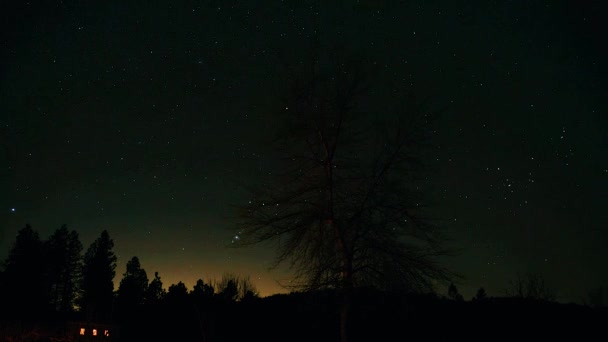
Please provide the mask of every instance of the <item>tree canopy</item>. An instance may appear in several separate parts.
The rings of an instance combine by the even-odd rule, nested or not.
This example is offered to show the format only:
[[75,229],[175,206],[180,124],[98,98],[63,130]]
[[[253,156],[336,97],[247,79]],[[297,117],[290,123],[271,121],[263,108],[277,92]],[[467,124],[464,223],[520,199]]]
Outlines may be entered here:
[[117,301],[119,306],[126,309],[144,303],[146,295],[148,291],[148,278],[145,270],[142,268],[138,257],[135,256],[126,263],[126,272],[124,273],[117,292]]
[[158,304],[163,300],[166,295],[166,291],[163,287],[163,284],[161,278],[157,272],[155,272],[154,277],[150,282],[147,289],[145,300],[147,304]]
[[69,231],[65,224],[52,235],[46,243],[46,252],[48,253],[46,262],[48,266],[46,270],[50,288],[50,304],[56,311],[63,312],[69,312],[73,310],[79,289],[79,285],[82,267],[82,259],[81,254],[83,247],[79,239],[79,234],[75,231]]
[[[286,262],[295,272],[295,286],[307,288],[367,286],[412,291],[432,290],[435,280],[447,280],[451,274],[434,258],[447,253],[441,243],[444,237],[437,225],[429,218],[424,194],[421,190],[419,173],[423,148],[427,142],[433,113],[408,93],[396,93],[390,113],[383,113],[387,106],[369,101],[369,84],[361,62],[351,59],[320,56],[303,69],[290,74],[291,85],[282,105],[284,122],[276,141],[276,147],[280,154],[277,170],[257,188],[250,188],[251,200],[239,209],[240,246],[267,241],[276,242],[276,265]],[[369,111],[378,111],[372,116]]]
[[274,242],[277,250],[275,265],[286,263],[296,274],[291,286],[307,289],[337,288],[343,291],[343,307],[341,311],[341,340],[346,342],[347,320],[353,287],[373,286],[377,288],[412,292],[433,291],[436,281],[447,281],[452,274],[436,262],[436,257],[448,253],[442,245],[444,237],[437,225],[429,218],[420,179],[421,155],[432,130],[430,126],[434,112],[407,93],[395,89],[389,105],[373,97],[364,60],[344,55],[341,51],[325,52],[316,50],[308,63],[299,63],[297,67],[288,71],[289,85],[282,104],[275,106],[282,111],[283,125],[279,128],[275,146],[279,154],[277,170],[257,188],[250,187],[251,200],[240,208],[238,229],[242,238],[235,244],[240,246],[270,241]]
[[114,285],[113,280],[115,275],[116,261],[117,259],[113,251],[114,243],[105,229],[98,238],[90,245],[85,254],[84,258],[82,288],[81,307],[89,318],[94,318],[104,320],[110,319],[112,309]]
[[44,277],[45,273],[45,266],[43,248],[43,244],[37,232],[28,224],[25,227],[19,230],[14,243],[4,264],[3,285],[5,291],[1,294],[4,298],[3,302],[10,311],[14,312],[17,316],[21,316],[27,312],[32,310],[40,312],[46,311],[48,304],[48,288]]

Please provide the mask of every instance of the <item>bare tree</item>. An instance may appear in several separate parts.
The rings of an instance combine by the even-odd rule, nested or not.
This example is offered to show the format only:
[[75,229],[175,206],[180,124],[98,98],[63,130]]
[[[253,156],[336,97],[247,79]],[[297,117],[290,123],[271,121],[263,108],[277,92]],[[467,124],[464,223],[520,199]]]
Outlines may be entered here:
[[507,290],[507,295],[512,297],[536,300],[545,301],[556,301],[556,293],[547,285],[543,276],[536,273],[526,273],[524,276],[518,273],[516,279],[510,282],[510,286]]
[[255,286],[252,282],[249,276],[239,276],[232,273],[224,273],[219,281],[214,281],[213,288],[216,293],[222,298],[229,301],[240,301],[244,299],[250,299],[258,296],[258,292]]
[[594,288],[588,291],[586,297],[583,298],[582,301],[585,305],[595,308],[600,308],[605,306],[605,292],[604,288],[600,286],[601,287],[595,288]]
[[[259,187],[251,190],[251,201],[240,209],[240,238],[236,244],[240,246],[269,241],[276,242],[277,252],[274,266],[287,262],[296,275],[291,285],[301,289],[335,288],[341,290],[343,301],[341,312],[341,339],[346,342],[348,317],[353,288],[360,286],[373,286],[383,289],[417,291],[432,290],[435,280],[447,281],[451,274],[436,262],[436,256],[448,253],[442,246],[443,237],[438,228],[425,214],[425,207],[417,174],[420,164],[420,152],[426,141],[431,115],[420,103],[402,93],[395,93],[396,109],[391,113],[383,112],[385,104],[370,104],[366,79],[360,62],[343,58],[315,56],[307,69],[290,73],[291,86],[281,108],[286,122],[275,142],[281,155],[277,172]],[[378,118],[393,118],[382,124],[369,119],[374,116]],[[370,107],[376,106],[377,113],[366,113]]]

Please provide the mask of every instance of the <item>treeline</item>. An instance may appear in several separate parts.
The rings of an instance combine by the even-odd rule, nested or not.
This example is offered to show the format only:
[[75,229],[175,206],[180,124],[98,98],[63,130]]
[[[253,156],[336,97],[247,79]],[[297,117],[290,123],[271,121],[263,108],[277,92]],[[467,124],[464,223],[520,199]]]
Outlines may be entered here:
[[[259,298],[250,278],[227,274],[217,281],[199,279],[190,290],[182,281],[165,288],[157,271],[150,279],[135,255],[127,262],[118,289],[113,289],[117,258],[113,251],[114,243],[106,230],[84,252],[78,234],[64,226],[58,229],[46,240],[41,240],[37,232],[28,225],[20,230],[0,273],[0,340],[67,341],[77,337],[81,326],[93,327],[98,323],[106,323],[111,335],[125,341],[152,340],[197,341],[240,341],[248,339],[271,341],[338,341],[341,299],[339,291],[329,289],[321,291],[296,292]],[[470,301],[464,299],[455,284],[449,284],[446,297],[435,293],[408,293],[370,288],[354,289],[350,329],[353,341],[423,338],[434,340],[463,339],[484,340],[509,331],[515,339],[533,332],[545,338],[564,336],[554,327],[586,327],[583,333],[577,328],[577,340],[603,329],[608,313],[602,305],[595,307],[556,303],[554,293],[539,275],[523,275],[513,281],[505,297],[490,297],[482,287]],[[22,336],[38,336],[28,340]]]
[[76,307],[85,303],[78,303],[86,288],[81,280],[88,278],[84,274],[83,259],[81,255],[83,247],[77,232],[71,231],[64,225],[53,233],[47,241],[42,241],[37,232],[29,225],[25,225],[18,233],[0,274],[0,294],[3,304],[2,315],[6,318],[19,319],[43,315],[52,312],[70,312]]
[[42,240],[37,232],[29,224],[19,231],[0,272],[0,297],[2,304],[0,317],[6,320],[38,320],[48,317],[74,317],[81,320],[106,322],[126,319],[135,310],[142,306],[165,305],[193,303],[216,302],[222,303],[251,300],[257,297],[257,290],[248,278],[226,273],[220,280],[205,282],[200,278],[192,289],[188,290],[182,281],[172,285],[165,289],[158,272],[154,272],[154,277],[149,279],[137,256],[133,256],[127,263],[118,289],[114,289],[117,257],[113,251],[114,243],[105,229],[82,255],[83,246],[76,231],[70,230],[64,225],[58,229],[46,240]]

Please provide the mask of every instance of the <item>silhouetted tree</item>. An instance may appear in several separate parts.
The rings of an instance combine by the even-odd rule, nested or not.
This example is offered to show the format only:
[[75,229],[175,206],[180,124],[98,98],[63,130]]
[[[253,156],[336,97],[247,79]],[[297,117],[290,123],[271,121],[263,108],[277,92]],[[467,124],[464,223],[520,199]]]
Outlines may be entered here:
[[128,311],[136,306],[144,303],[145,297],[148,290],[148,278],[145,270],[141,268],[139,258],[135,256],[126,263],[126,272],[124,273],[117,292],[117,304],[120,311]]
[[478,301],[483,301],[487,299],[487,294],[484,288],[482,287],[480,287],[477,291],[475,297],[472,299]]
[[459,292],[457,288],[454,283],[450,283],[448,290],[448,297],[453,300],[459,301],[463,301],[463,297]]
[[[7,292],[6,285],[7,287],[6,281],[4,268],[5,264],[5,262],[3,261],[0,268],[0,300],[5,300],[5,293]],[[1,313],[0,316],[1,318]]]
[[102,320],[108,320],[111,314],[113,299],[113,279],[115,275],[116,261],[117,259],[113,251],[114,243],[105,229],[99,237],[90,245],[85,254],[84,259],[82,285],[82,294],[80,302],[81,308],[86,315],[87,319]]
[[238,277],[232,274],[224,274],[221,279],[216,285],[218,295],[222,300],[227,301],[236,301],[239,296],[238,281]]
[[[281,156],[276,171],[259,188],[251,190],[251,200],[239,210],[239,246],[268,241],[276,241],[277,253],[275,266],[286,261],[295,272],[294,286],[306,289],[339,288],[343,294],[341,317],[341,335],[344,342],[353,286],[371,285],[376,287],[414,291],[431,291],[435,280],[446,280],[450,272],[436,263],[435,257],[446,252],[441,246],[442,237],[438,228],[426,216],[423,210],[426,206],[416,174],[419,169],[421,152],[430,132],[431,112],[403,92],[394,94],[395,103],[370,105],[364,74],[359,64],[342,56],[326,58],[318,53],[305,68],[289,74],[292,84],[283,104],[278,106],[287,122],[279,133],[276,146]],[[386,118],[387,122],[379,124],[364,121],[358,113],[377,110],[376,116]]]
[[176,284],[172,284],[169,288],[166,295],[165,299],[168,303],[175,304],[185,304],[188,300],[188,290],[183,282],[180,281]]
[[551,302],[556,300],[556,296],[554,291],[548,287],[542,275],[534,273],[527,273],[523,276],[518,273],[516,279],[510,282],[510,288],[506,291],[508,296],[519,298]]
[[253,291],[254,290],[249,290],[245,292],[240,301],[243,302],[248,302],[259,298],[259,297],[258,293]]
[[145,302],[152,305],[160,303],[164,299],[166,295],[166,291],[163,287],[163,284],[159,275],[158,272],[155,272],[154,277],[150,282],[147,290],[145,298]]
[[14,314],[14,317],[22,317],[28,314],[38,314],[46,311],[48,307],[48,289],[47,282],[44,278],[45,262],[43,251],[43,244],[40,239],[38,233],[28,224],[18,232],[14,243],[4,264],[4,288],[0,295],[4,297],[2,309]]
[[258,291],[256,287],[252,282],[250,279],[250,276],[243,276],[245,277],[240,277],[239,288],[240,297],[240,301],[249,301],[259,297]]
[[198,279],[190,294],[193,300],[197,304],[208,303],[213,297],[214,293],[214,289],[212,285],[204,283],[203,279]]
[[226,301],[238,301],[244,298],[250,299],[257,296],[257,290],[255,286],[251,281],[249,276],[240,276],[230,273],[225,273],[219,281],[215,285],[215,291],[220,298]]
[[583,299],[583,303],[588,306],[595,308],[605,307],[605,300],[604,291],[603,287],[599,287],[588,291],[586,298]]
[[69,231],[66,225],[64,225],[53,233],[46,243],[46,275],[50,292],[49,298],[51,306],[58,312],[69,312],[73,311],[79,287],[82,265],[82,260],[81,253],[83,248],[76,231]]

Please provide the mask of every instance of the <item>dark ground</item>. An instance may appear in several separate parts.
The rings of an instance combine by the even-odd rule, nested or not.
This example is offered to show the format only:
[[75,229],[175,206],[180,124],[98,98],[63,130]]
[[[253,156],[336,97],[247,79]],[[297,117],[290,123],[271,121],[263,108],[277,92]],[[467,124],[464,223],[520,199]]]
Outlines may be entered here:
[[[352,316],[351,335],[352,341],[396,341],[418,339],[437,341],[463,340],[467,341],[548,339],[603,340],[608,339],[608,308],[592,308],[575,304],[546,303],[514,298],[491,298],[481,301],[469,301],[459,302],[433,296],[401,296],[374,292],[358,293]],[[336,296],[330,292],[313,293],[293,293],[289,295],[279,295],[237,303],[221,303],[217,301],[198,306],[188,303],[178,303],[139,307],[113,323],[120,328],[120,341],[143,341],[148,340],[169,341],[338,341],[338,314]],[[6,319],[0,327],[0,341],[11,341],[10,336],[22,335],[13,341],[51,341],[50,336],[67,341],[70,333],[77,338],[77,331],[67,332],[68,326],[72,331],[81,318],[76,315],[69,317],[54,317],[32,329],[34,322],[16,322]],[[117,340],[118,333],[114,333],[113,340]]]

